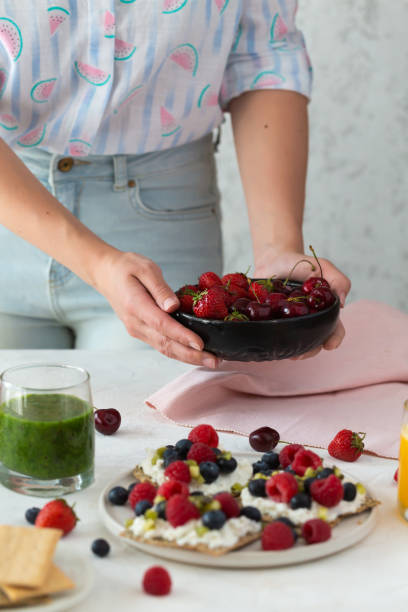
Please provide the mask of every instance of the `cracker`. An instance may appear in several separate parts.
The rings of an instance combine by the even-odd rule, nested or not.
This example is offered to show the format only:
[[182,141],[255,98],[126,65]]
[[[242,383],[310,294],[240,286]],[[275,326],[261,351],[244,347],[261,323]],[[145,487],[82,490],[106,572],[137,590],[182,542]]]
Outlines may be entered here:
[[13,586],[40,587],[45,581],[50,568],[56,545],[63,532],[57,529],[0,525],[0,584],[5,584]]
[[50,599],[48,596],[43,596],[32,598],[27,599],[22,602],[16,602],[14,603],[9,600],[4,594],[0,592],[0,609],[6,609],[23,608],[27,606],[32,606],[49,603]]
[[56,565],[52,564],[50,570],[47,575],[45,582],[42,586],[36,588],[18,587],[7,585],[0,585],[3,591],[10,601],[15,602],[22,601],[28,598],[37,597],[41,595],[49,595],[72,589],[76,586]]
[[220,556],[243,547],[248,544],[260,539],[262,533],[261,529],[257,534],[249,534],[240,538],[234,546],[228,547],[210,548],[204,544],[200,544],[195,546],[184,545],[180,545],[175,542],[171,542],[160,538],[152,538],[146,539],[142,537],[135,536],[129,529],[119,534],[123,537],[147,544],[164,547],[171,548],[188,550],[205,554],[208,554],[212,556]]

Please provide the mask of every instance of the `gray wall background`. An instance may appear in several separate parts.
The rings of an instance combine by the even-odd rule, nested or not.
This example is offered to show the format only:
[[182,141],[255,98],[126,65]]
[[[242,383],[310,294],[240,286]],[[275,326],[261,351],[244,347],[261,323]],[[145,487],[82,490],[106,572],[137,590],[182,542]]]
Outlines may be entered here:
[[[329,258],[352,279],[352,289],[349,301],[365,298],[383,301],[408,312],[408,0],[299,0],[298,25],[304,32],[314,67],[314,88],[310,112],[311,138],[306,210],[304,229],[305,245],[312,243],[320,255]],[[218,159],[219,179],[223,198],[225,271],[246,270],[252,259],[245,204],[237,167],[230,126],[227,118]]]

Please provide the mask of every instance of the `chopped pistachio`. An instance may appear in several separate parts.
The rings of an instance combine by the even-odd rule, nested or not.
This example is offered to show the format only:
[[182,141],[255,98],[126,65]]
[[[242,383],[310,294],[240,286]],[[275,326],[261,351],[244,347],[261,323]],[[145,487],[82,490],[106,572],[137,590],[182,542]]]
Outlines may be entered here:
[[157,519],[158,515],[158,514],[154,509],[150,508],[145,511],[144,516],[146,519],[150,519],[154,520]]
[[234,483],[231,487],[231,492],[234,494],[240,493],[243,487],[240,483]]
[[322,506],[318,508],[318,518],[322,519],[323,520],[327,520],[328,514],[327,508],[326,508]]
[[219,510],[221,509],[221,505],[219,501],[217,500],[212,500],[212,501],[204,506],[204,512],[206,512],[214,510]]
[[144,523],[143,528],[144,531],[148,531],[154,529],[155,527],[155,521],[152,519],[146,519]]
[[189,466],[196,466],[198,465],[196,461],[194,460],[187,460],[189,459],[185,460],[185,463]]
[[366,492],[366,490],[363,484],[361,483],[356,483],[356,488],[358,493],[363,494],[367,493]]
[[166,499],[165,497],[160,495],[156,495],[153,501],[154,505],[155,505],[163,501],[166,501]]
[[266,480],[270,477],[266,475],[259,472],[253,476],[253,479],[264,479]]
[[161,447],[157,449],[155,454],[157,454],[159,458],[162,458],[165,451],[167,447]]
[[205,526],[198,526],[194,528],[198,536],[201,537],[210,530],[209,529],[209,528]]
[[223,452],[222,455],[223,458],[227,460],[229,460],[233,457],[232,456],[231,452]]
[[313,468],[309,467],[305,470],[304,477],[307,478],[314,477],[316,474],[316,472],[321,471],[318,467],[317,470],[313,470]]
[[191,465],[190,467],[189,465],[190,476],[195,479],[198,479],[200,475],[199,465]]
[[344,476],[340,469],[336,466],[334,466],[334,475],[340,479],[344,479]]
[[133,518],[130,518],[125,521],[125,527],[126,529],[130,528],[133,524],[134,520]]

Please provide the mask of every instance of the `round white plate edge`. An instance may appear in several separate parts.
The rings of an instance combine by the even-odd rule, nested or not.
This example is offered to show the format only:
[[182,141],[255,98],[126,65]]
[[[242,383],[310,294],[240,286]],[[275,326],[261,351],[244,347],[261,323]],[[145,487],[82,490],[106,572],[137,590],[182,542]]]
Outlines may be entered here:
[[[347,525],[346,521],[353,520],[357,522],[356,528],[337,539],[336,535],[329,540],[320,544],[300,546],[281,551],[252,551],[245,548],[226,555],[215,557],[188,550],[162,547],[151,545],[124,538],[121,538],[127,545],[157,557],[178,562],[204,566],[229,568],[233,569],[278,567],[311,561],[337,553],[356,544],[367,536],[374,527],[377,519],[378,506],[372,508],[366,513],[346,519],[341,525]],[[111,488],[124,480],[132,481],[131,470],[118,475],[113,481],[107,484],[100,495],[98,502],[99,514],[105,526],[110,532],[119,537],[124,527],[108,514],[107,494]],[[364,522],[360,523],[364,517]],[[341,528],[340,524],[337,529]]]
[[[60,596],[57,596],[49,602],[44,604],[23,607],[24,612],[57,612],[70,609],[85,599],[90,592],[94,584],[94,573],[92,565],[90,561],[84,557],[65,550],[57,549],[54,560],[58,567],[63,571],[74,581],[76,576],[80,576],[80,586],[72,591]],[[64,565],[76,565],[75,576],[71,575]],[[1,608],[5,612],[15,610],[15,607],[12,608]]]

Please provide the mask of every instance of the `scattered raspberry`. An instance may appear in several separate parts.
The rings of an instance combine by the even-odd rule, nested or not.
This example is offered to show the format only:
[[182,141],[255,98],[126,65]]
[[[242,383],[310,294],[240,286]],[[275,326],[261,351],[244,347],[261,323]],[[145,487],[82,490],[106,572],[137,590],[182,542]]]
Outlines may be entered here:
[[343,486],[339,478],[338,478],[333,474],[323,479],[317,479],[312,482],[310,486],[310,492],[313,499],[318,503],[329,508],[337,505],[343,498]]
[[222,282],[219,276],[213,272],[207,272],[202,274],[199,278],[199,285],[200,289],[204,290],[205,289],[209,289],[217,285],[222,285]]
[[223,276],[221,280],[223,285],[229,285],[229,286],[233,285],[241,288],[248,291],[249,285],[248,277],[242,273],[231,273]]
[[395,482],[398,482],[398,468],[397,468],[394,474],[394,477],[393,478]]
[[302,537],[306,540],[307,544],[312,544],[322,542],[330,539],[331,535],[331,528],[329,524],[321,519],[311,519],[305,522],[302,527]]
[[364,447],[364,443],[363,441],[366,434],[362,432],[357,433],[347,429],[343,429],[337,433],[333,439],[329,444],[328,449],[329,454],[333,457],[345,461],[352,462],[358,459],[362,454]]
[[167,570],[161,566],[152,566],[144,573],[142,584],[145,592],[151,595],[160,596],[169,594],[172,586],[171,578]]
[[215,429],[211,425],[207,424],[200,424],[193,428],[188,435],[188,439],[194,443],[200,443],[205,444],[213,448],[217,448],[219,441],[218,435]]
[[200,513],[196,506],[185,496],[181,494],[176,494],[169,499],[166,505],[166,511],[165,509],[166,518],[173,527],[177,527],[183,525],[190,520],[200,518]]
[[200,291],[198,285],[186,285],[177,290],[176,294],[180,302],[179,310],[188,314],[192,314],[193,310],[193,299],[195,295]]
[[194,460],[199,464],[206,461],[215,462],[216,460],[216,456],[214,452],[208,445],[198,442],[193,444],[188,452],[187,457],[188,460]]
[[267,496],[276,502],[281,502],[288,503],[295,494],[298,493],[298,483],[293,475],[287,472],[281,472],[270,477],[267,481],[265,485]]
[[130,506],[134,509],[136,504],[140,501],[147,500],[153,503],[154,498],[157,494],[156,489],[152,483],[146,481],[135,485],[132,489],[129,495],[128,499]]
[[280,521],[275,521],[266,525],[266,526],[262,534],[262,546],[263,550],[281,550],[290,548],[294,545],[295,539],[292,529],[284,523]]
[[187,484],[183,482],[175,480],[168,480],[160,485],[157,491],[157,495],[163,497],[167,500],[174,495],[179,494],[183,495],[187,498],[189,491]]
[[307,468],[317,469],[322,464],[322,460],[317,454],[312,451],[304,449],[299,449],[296,453],[294,458],[291,464],[292,469],[296,472],[297,475],[302,476],[304,475]]
[[35,524],[36,527],[45,527],[58,529],[62,530],[64,536],[74,529],[75,526],[78,519],[71,506],[70,507],[64,499],[55,499],[45,504],[36,517]]
[[294,459],[295,456],[298,450],[304,449],[303,445],[297,444],[288,444],[280,451],[279,456],[279,460],[282,467],[284,468],[290,465]]
[[221,509],[228,518],[234,518],[240,516],[240,508],[236,500],[230,493],[226,492],[220,492],[214,496],[214,499],[220,502],[221,506]]
[[176,480],[184,482],[188,484],[191,480],[190,470],[187,464],[180,460],[178,460],[171,463],[165,470],[164,475],[168,478],[172,480]]

